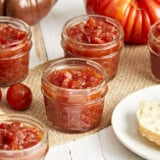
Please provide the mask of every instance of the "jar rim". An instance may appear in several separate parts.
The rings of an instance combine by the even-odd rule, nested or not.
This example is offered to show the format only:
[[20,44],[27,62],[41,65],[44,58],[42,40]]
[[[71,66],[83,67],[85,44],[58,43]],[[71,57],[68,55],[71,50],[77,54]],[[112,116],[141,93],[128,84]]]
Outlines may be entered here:
[[[110,17],[102,15],[94,14],[90,14],[84,15],[86,14],[78,16],[77,16],[70,19],[66,21],[62,29],[61,36],[62,40],[66,39],[65,38],[65,37],[72,42],[76,43],[77,44],[84,46],[97,47],[101,47],[105,46],[104,47],[116,44],[120,41],[123,40],[124,36],[124,32],[122,27],[120,23],[116,20]],[[80,22],[84,19],[82,18],[90,18],[88,17],[102,18],[108,20],[106,21],[113,25],[117,27],[119,29],[119,33],[117,37],[111,41],[109,42],[98,44],[86,43],[77,41],[69,37],[66,33],[67,32],[65,32],[68,27],[69,24],[73,21],[77,19],[80,19],[79,23]]]
[[10,114],[1,114],[0,117],[0,122],[9,122],[20,121],[20,122],[35,126],[43,132],[43,136],[40,142],[39,142],[33,146],[28,148],[17,150],[10,150],[0,149],[0,153],[2,152],[7,154],[7,153],[11,154],[16,152],[16,154],[20,153],[21,152],[28,152],[35,148],[36,148],[42,144],[44,142],[48,140],[48,132],[46,126],[38,119],[32,116],[24,114],[12,113],[8,113]]
[[[94,61],[89,59],[83,58],[63,58],[59,59],[55,61],[51,61],[51,63],[44,69],[42,79],[42,83],[48,84],[48,85],[53,87],[57,89],[58,90],[62,90],[66,89],[67,91],[71,91],[67,94],[71,93],[73,94],[78,93],[89,92],[93,90],[93,91],[100,87],[101,86],[102,86],[106,85],[109,80],[109,77],[106,71],[102,65],[97,62]],[[95,68],[103,75],[103,79],[101,83],[93,87],[84,88],[80,89],[75,89],[60,87],[56,85],[55,85],[47,80],[47,75],[46,77],[47,73],[48,75],[47,70],[49,70],[53,65],[57,65],[56,64],[64,62],[65,61],[82,61],[87,63],[85,64],[91,67]],[[53,71],[53,70],[49,72],[49,73]],[[51,87],[50,89],[52,89]]]

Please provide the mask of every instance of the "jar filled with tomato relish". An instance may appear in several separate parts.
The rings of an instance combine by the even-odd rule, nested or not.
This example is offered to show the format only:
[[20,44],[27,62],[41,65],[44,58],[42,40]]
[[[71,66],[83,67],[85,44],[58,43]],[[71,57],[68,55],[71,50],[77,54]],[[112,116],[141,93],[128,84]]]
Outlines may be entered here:
[[31,49],[32,45],[31,36],[31,32],[30,28],[26,23],[21,20],[15,18],[7,17],[0,16],[0,87],[6,87],[24,80],[28,73],[29,63],[29,53]]
[[63,29],[61,35],[61,43],[62,47],[64,50],[65,57],[78,57],[90,59],[98,62],[104,66],[109,76],[109,80],[113,79],[117,73],[120,55],[120,53],[123,47],[124,41],[123,39],[124,37],[123,29],[122,28],[118,21],[108,17],[99,15],[83,15],[81,16],[75,17],[69,20],[64,24]]
[[3,160],[44,160],[49,148],[48,141],[48,134],[47,130],[45,126],[42,122],[35,118],[27,115],[19,114],[3,114],[5,115],[0,115],[0,159]]
[[150,54],[150,57],[151,71],[153,79],[159,82],[160,82],[160,20],[158,21],[151,26],[149,33],[148,42],[148,46]]
[[105,96],[108,90],[107,82],[108,82],[107,75],[105,69],[98,63],[94,61],[80,58],[65,58],[51,62],[49,66],[45,69],[42,78],[42,92],[44,96],[45,107],[46,113],[48,120],[53,126],[55,128],[65,132],[83,132],[88,131],[98,126],[101,120],[104,104]]

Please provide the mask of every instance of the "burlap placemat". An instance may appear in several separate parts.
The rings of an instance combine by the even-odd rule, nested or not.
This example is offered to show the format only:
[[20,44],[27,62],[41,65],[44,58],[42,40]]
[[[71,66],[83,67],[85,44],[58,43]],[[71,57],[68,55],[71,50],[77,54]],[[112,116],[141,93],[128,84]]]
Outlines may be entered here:
[[[50,126],[46,120],[46,114],[45,114],[43,98],[40,87],[41,85],[41,80],[42,72],[47,63],[38,66],[30,70],[29,74],[27,78],[23,83],[27,84],[31,88],[33,95],[33,101],[31,106],[28,110],[21,112],[17,112],[22,113],[34,116],[44,122],[48,128],[49,132],[49,141],[50,145],[55,145],[64,143],[68,141],[75,140],[83,136],[94,133],[99,130],[110,125],[111,121],[111,117],[113,110],[116,106],[119,101],[129,94],[139,89],[157,84],[152,79],[150,75],[150,71],[149,56],[148,51],[146,46],[125,46],[121,55],[118,73],[114,79],[108,83],[109,87],[109,91],[106,97],[104,111],[101,123],[98,127],[90,131],[85,133],[75,134],[62,133],[62,132],[56,130]],[[5,96],[3,96],[0,111],[4,113],[14,113],[12,112],[18,113],[8,107],[6,101]],[[3,95],[5,95],[6,90],[3,90]]]

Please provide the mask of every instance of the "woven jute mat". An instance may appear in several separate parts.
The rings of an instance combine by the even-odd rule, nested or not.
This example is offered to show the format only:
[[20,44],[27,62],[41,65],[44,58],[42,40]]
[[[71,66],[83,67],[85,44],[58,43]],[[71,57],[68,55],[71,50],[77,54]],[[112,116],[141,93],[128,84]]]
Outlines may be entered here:
[[[1,113],[17,113],[22,114],[20,113],[31,115],[39,119],[44,122],[47,127],[49,131],[49,141],[50,145],[56,145],[64,143],[73,140],[75,140],[89,134],[92,134],[103,128],[108,127],[111,123],[111,119],[112,113],[118,102],[122,100],[126,96],[131,93],[142,88],[157,84],[152,79],[150,75],[150,67],[149,56],[147,46],[138,46],[128,45],[124,47],[122,52],[119,67],[118,72],[116,76],[113,80],[108,83],[109,89],[108,93],[105,99],[105,105],[102,120],[100,125],[96,128],[88,132],[75,134],[73,133],[64,133],[56,130],[47,122],[46,117],[44,106],[43,96],[41,92],[41,78],[43,70],[49,62],[38,66],[30,70],[29,75],[23,83],[28,85],[31,89],[33,94],[33,100],[31,105],[29,109],[25,111],[15,111],[9,108],[7,104],[5,96],[3,96],[0,109]],[[4,89],[3,92],[7,92]]]

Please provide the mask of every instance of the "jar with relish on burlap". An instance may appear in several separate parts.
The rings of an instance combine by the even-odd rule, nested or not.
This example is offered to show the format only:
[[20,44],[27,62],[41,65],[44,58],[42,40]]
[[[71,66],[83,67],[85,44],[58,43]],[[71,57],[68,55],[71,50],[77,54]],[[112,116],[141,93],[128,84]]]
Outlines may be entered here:
[[0,87],[6,87],[16,83],[20,82],[25,79],[28,74],[29,64],[29,54],[32,46],[31,35],[31,30],[28,24],[27,24],[23,21],[19,19],[10,17],[0,16]]
[[108,77],[106,72],[104,68],[98,63],[94,61],[86,59],[78,58],[62,58],[62,59],[51,62],[48,67],[44,70],[42,78],[42,91],[44,98],[44,102],[47,118],[51,125],[55,128],[62,131],[67,132],[85,132],[90,130],[96,127],[100,124],[102,116],[104,105],[105,97],[108,91],[108,87],[107,83],[108,81]]
[[155,81],[160,82],[160,20],[159,20],[153,24],[150,29],[148,37],[148,47],[150,55],[150,61],[151,69],[151,73],[152,77]]
[[123,29],[119,22],[111,18],[105,16],[99,15],[80,15],[82,16],[75,17],[70,19],[64,24],[61,35],[61,44],[64,51],[65,57],[77,57],[90,59],[95,61],[103,65],[107,72],[109,76],[109,80],[113,79],[118,71],[118,67],[120,56],[121,51],[123,47],[124,41],[124,34]]

